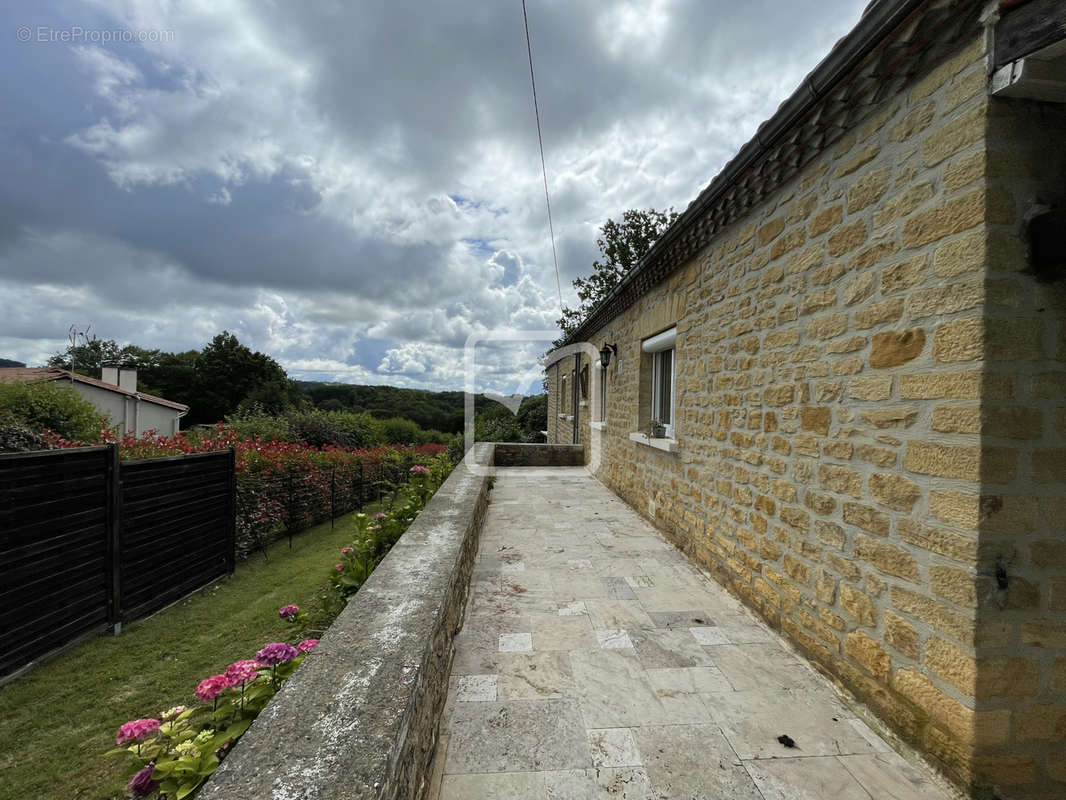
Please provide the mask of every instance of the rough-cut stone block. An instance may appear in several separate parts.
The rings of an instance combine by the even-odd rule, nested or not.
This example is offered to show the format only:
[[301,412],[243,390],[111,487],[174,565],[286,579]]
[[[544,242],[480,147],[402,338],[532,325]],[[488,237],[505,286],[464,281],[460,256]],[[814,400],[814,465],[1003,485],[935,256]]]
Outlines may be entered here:
[[973,711],[947,695],[934,684],[931,679],[915,669],[902,669],[896,671],[892,679],[893,688],[965,742],[973,735]]
[[891,395],[892,377],[870,377],[868,378],[855,378],[851,380],[848,389],[849,396],[858,400],[879,401],[888,400]]
[[1058,619],[1043,619],[1028,621],[1023,624],[1022,639],[1023,643],[1037,647],[1062,651],[1066,649],[1066,620]]
[[978,316],[944,323],[937,328],[934,340],[932,353],[935,360],[941,362],[952,362],[969,361],[980,358],[984,353],[984,320]]
[[823,315],[813,320],[807,327],[806,331],[809,338],[817,340],[829,339],[843,334],[848,328],[847,313],[835,313]]
[[926,645],[925,664],[935,675],[971,697],[975,694],[977,679],[977,667],[973,654],[965,651],[953,644],[937,637],[932,637]]
[[984,136],[986,116],[986,106],[982,104],[974,107],[927,136],[923,145],[923,158],[926,167],[933,167],[952,155],[974,144]]
[[851,524],[882,537],[888,536],[890,529],[890,520],[887,515],[867,506],[855,503],[845,502],[843,506],[843,519],[845,523]]
[[906,374],[900,376],[900,396],[904,399],[961,399],[968,400],[1013,398],[1015,389],[1014,375],[1005,374],[990,374],[977,371],[934,374]]
[[848,306],[863,302],[873,295],[876,290],[877,284],[877,275],[868,272],[857,276],[846,283],[843,289],[842,296],[844,303]]
[[934,271],[940,277],[953,277],[978,270],[984,267],[986,258],[985,233],[982,229],[954,239],[939,246],[934,255]]
[[915,108],[899,123],[889,130],[889,140],[895,142],[904,141],[928,128],[935,116],[935,103],[929,102]]
[[908,512],[912,511],[921,494],[921,490],[917,483],[904,476],[894,473],[876,473],[870,476],[869,483],[871,492],[878,503],[894,510]]
[[869,627],[876,627],[878,616],[876,608],[873,602],[867,595],[845,583],[840,585],[840,602],[842,609],[861,625]]
[[973,573],[966,570],[943,566],[935,565],[930,567],[930,580],[934,593],[938,596],[962,606],[977,607],[977,580]]
[[970,641],[974,639],[975,619],[970,615],[947,609],[942,602],[894,585],[890,592],[892,605],[898,610],[911,615],[934,628],[962,641]]
[[802,313],[806,315],[810,314],[830,308],[836,304],[837,298],[835,290],[830,289],[819,292],[809,293],[804,299],[802,307]]
[[847,636],[845,643],[846,652],[860,664],[873,677],[882,681],[887,681],[891,671],[891,659],[882,647],[876,641],[860,631],[855,631]]
[[810,223],[810,235],[812,239],[836,227],[842,221],[843,215],[843,205],[836,205],[825,209],[814,216]]
[[920,656],[919,637],[915,628],[903,618],[891,612],[886,611],[884,615],[885,623],[885,642],[900,652],[912,659],[917,660]]
[[980,478],[981,451],[979,447],[946,445],[929,442],[912,441],[908,444],[904,459],[904,467],[912,472],[951,478],[957,478],[976,481]]
[[818,471],[819,479],[821,487],[826,490],[850,495],[856,498],[861,498],[863,478],[860,473],[850,468],[831,464],[820,464]]
[[860,247],[867,239],[867,227],[865,221],[859,220],[853,223],[836,227],[828,237],[828,252],[831,257],[839,257]]
[[908,580],[915,581],[919,580],[920,572],[917,562],[911,554],[904,550],[868,536],[860,534],[855,536],[855,556],[872,564],[881,572]]
[[909,187],[904,191],[888,200],[881,208],[874,213],[873,222],[875,228],[879,228],[906,216],[918,208],[934,196],[934,190],[931,182],[926,181]]
[[839,165],[835,173],[835,178],[841,178],[853,173],[870,162],[880,154],[880,145],[876,143],[872,143],[859,149],[856,153]]
[[757,239],[759,246],[765,246],[782,233],[785,227],[785,222],[783,218],[777,218],[765,224],[757,230]]
[[828,434],[831,422],[831,409],[828,407],[814,407],[806,406],[801,409],[801,426],[803,430],[826,435]]
[[848,193],[848,214],[855,213],[864,209],[878,201],[885,193],[889,186],[892,174],[892,167],[884,167],[866,174],[854,183]]
[[902,236],[903,246],[909,248],[918,247],[970,229],[985,220],[985,190],[978,189],[960,197],[948,200],[928,210],[911,216],[904,225]]
[[946,556],[962,563],[975,563],[978,553],[977,538],[930,526],[908,519],[900,519],[897,526],[898,535],[903,541],[920,548]]
[[865,307],[856,311],[854,315],[855,326],[860,329],[867,329],[881,324],[898,321],[904,311],[904,298],[894,298],[893,299],[872,303]]
[[791,385],[780,385],[767,388],[763,394],[763,402],[768,405],[773,406],[782,406],[787,405],[793,402],[795,398],[795,387]]
[[888,331],[875,334],[873,338],[870,359],[870,366],[877,368],[885,368],[898,366],[916,358],[922,351],[925,345],[926,338],[924,329],[917,328],[898,331]]
[[861,412],[860,417],[863,421],[879,429],[894,428],[909,428],[917,419],[918,413],[916,408],[891,408],[889,409],[879,409]]

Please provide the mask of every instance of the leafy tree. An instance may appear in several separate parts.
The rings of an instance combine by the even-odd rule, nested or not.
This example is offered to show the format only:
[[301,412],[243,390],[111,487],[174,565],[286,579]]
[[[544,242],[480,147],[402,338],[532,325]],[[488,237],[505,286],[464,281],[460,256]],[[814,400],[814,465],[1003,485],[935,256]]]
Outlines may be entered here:
[[518,410],[516,417],[525,442],[535,442],[540,440],[541,432],[547,429],[547,394],[540,394],[524,398]]
[[596,241],[603,258],[593,262],[593,273],[587,278],[577,278],[573,282],[580,304],[576,309],[564,307],[557,323],[564,333],[563,337],[554,343],[556,347],[572,334],[588,316],[589,312],[615,288],[627,274],[633,270],[648,251],[677,218],[678,214],[671,209],[664,212],[653,209],[641,210],[631,209],[623,212],[621,223],[609,218],[600,230],[600,238]]
[[113,364],[140,370],[145,370],[159,365],[161,354],[159,350],[150,350],[133,345],[119,346],[114,339],[92,340],[85,343],[70,347],[63,351],[53,354],[48,361],[49,366],[71,369],[72,362],[77,373],[99,378],[103,364]]
[[0,408],[8,411],[8,416],[22,421],[28,429],[37,433],[46,428],[56,432],[65,439],[81,441],[96,441],[99,434],[103,415],[88,401],[67,384],[51,381],[0,383]]
[[501,404],[495,403],[475,416],[475,440],[480,441],[513,442],[523,442],[523,434],[518,422],[517,417]]
[[[289,390],[289,380],[283,368],[273,359],[265,354],[253,351],[239,342],[236,336],[226,331],[219,334],[199,353],[194,366],[195,375],[196,403],[190,403],[189,423],[213,423],[234,412],[245,398],[254,394],[253,403],[261,396],[272,404]],[[280,384],[278,391],[272,394],[266,387],[274,383]]]
[[190,350],[180,353],[160,352],[156,364],[138,366],[138,388],[143,391],[167,399],[188,405],[194,410],[198,404],[196,367],[199,355],[198,351]]
[[368,414],[343,411],[328,412],[317,409],[291,413],[288,417],[294,439],[318,447],[330,445],[357,448],[366,447],[381,443],[382,435],[379,422]]
[[380,422],[384,442],[392,444],[418,444],[423,443],[423,431],[416,422],[400,417],[393,417]]

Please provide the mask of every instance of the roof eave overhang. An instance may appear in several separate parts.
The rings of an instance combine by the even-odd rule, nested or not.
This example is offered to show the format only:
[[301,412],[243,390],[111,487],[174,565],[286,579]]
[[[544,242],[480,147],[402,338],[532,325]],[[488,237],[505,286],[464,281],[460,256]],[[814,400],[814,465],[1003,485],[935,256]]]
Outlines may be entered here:
[[[563,343],[568,344],[584,340],[605,326],[649,290],[703,249],[717,231],[736,220],[797,172],[847,131],[846,122],[855,123],[867,106],[846,109],[846,101],[837,100],[839,123],[833,126],[834,118],[819,112],[837,87],[849,80],[849,88],[860,82],[859,96],[873,95],[876,102],[891,87],[902,87],[932,63],[922,56],[922,45],[958,38],[979,15],[983,0],[960,0],[937,7],[929,0],[873,0],[857,24],[808,75],[775,113],[688,207],[617,287],[592,310],[587,318]],[[886,83],[880,74],[856,75],[856,70],[898,28],[924,10],[933,18],[914,27],[922,30],[898,51],[883,55],[877,66],[889,69],[894,80]],[[805,152],[796,140],[805,134],[815,143]],[[767,168],[772,156],[780,157],[785,150],[786,159]]]

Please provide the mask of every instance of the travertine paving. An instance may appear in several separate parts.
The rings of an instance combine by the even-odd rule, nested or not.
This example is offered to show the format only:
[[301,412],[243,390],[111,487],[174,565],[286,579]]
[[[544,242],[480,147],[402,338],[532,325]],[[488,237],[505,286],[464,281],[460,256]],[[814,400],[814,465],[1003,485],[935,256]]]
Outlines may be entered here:
[[[430,798],[444,800],[503,798],[547,800],[705,798],[768,800],[910,800],[946,797],[843,705],[825,681],[616,497],[580,467],[548,474],[518,469],[500,469],[482,536],[464,628],[459,635]],[[796,743],[791,749],[778,741],[783,734]]]

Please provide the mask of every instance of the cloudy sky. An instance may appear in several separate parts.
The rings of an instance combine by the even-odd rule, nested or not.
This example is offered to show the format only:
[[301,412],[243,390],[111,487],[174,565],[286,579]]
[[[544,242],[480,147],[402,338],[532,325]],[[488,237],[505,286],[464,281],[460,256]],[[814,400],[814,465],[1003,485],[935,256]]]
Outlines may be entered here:
[[[550,330],[560,314],[546,221],[520,0],[361,1],[105,0],[82,2],[0,0],[0,356],[38,364],[65,344],[68,326],[91,324],[98,337],[171,350],[199,348],[222,328],[278,359],[293,377],[436,388],[463,388],[463,343],[493,329]],[[684,208],[859,17],[865,0],[527,0],[564,297],[571,304],[570,280],[589,271],[598,227],[627,208]],[[526,373],[545,342],[495,348],[478,383],[507,393],[524,387]]]

